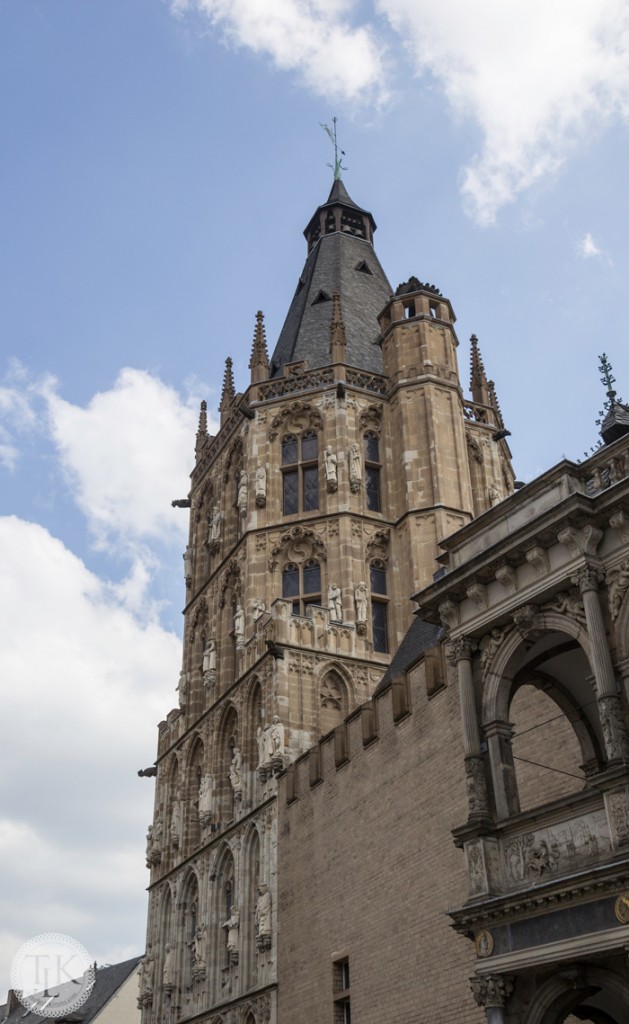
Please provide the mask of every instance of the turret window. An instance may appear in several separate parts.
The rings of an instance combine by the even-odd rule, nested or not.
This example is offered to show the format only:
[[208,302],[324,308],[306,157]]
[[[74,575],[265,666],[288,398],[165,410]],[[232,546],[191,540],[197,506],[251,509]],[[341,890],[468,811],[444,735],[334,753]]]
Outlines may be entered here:
[[389,648],[388,639],[387,606],[388,605],[387,590],[386,567],[382,560],[377,559],[372,562],[370,568],[371,607],[372,617],[372,635],[374,652],[387,653]]
[[311,558],[300,567],[293,563],[288,563],[284,568],[282,575],[282,598],[291,601],[293,614],[305,614],[308,605],[321,605],[321,571],[319,563]]
[[318,438],[315,432],[307,431],[299,438],[294,435],[287,435],[282,442],[283,508],[283,515],[295,514],[301,511],[311,511],[319,509],[319,491]]
[[365,481],[366,502],[368,511],[381,511],[380,488],[380,472],[381,468],[378,435],[371,431],[364,435]]

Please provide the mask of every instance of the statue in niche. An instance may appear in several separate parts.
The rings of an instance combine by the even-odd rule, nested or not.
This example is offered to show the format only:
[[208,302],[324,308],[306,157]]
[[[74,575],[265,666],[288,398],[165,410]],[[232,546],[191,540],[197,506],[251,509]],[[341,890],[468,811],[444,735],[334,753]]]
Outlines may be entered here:
[[336,584],[331,584],[328,588],[328,607],[331,619],[340,622],[342,621],[342,613],[341,590]]
[[282,757],[284,752],[285,738],[285,732],[284,727],[278,715],[273,715],[272,722],[269,732],[270,736],[270,749],[271,757]]
[[175,978],[174,951],[171,944],[167,942],[165,949],[165,956],[162,977],[163,987],[166,991],[170,991],[174,988]]
[[205,775],[200,780],[198,814],[199,812],[199,822],[202,828],[210,824],[213,816],[213,780],[211,775]]
[[197,927],[192,945],[194,952],[194,968],[206,968],[207,943],[207,927],[202,921]]
[[259,761],[258,767],[262,767],[266,761],[267,742],[266,738],[266,734],[262,727],[258,725],[257,732],[257,741]]
[[240,511],[243,515],[246,513],[247,505],[248,476],[246,470],[241,470],[238,477],[237,494],[237,504]]
[[170,829],[170,835],[172,843],[175,847],[178,847],[180,843],[181,831],[181,814],[179,793],[178,792],[172,806]]
[[262,465],[257,468],[255,478],[255,495],[256,505],[263,508],[266,504],[267,476],[266,466]]
[[262,599],[258,598],[254,600],[253,611],[253,619],[256,623],[266,612],[266,607],[265,603]]
[[498,490],[496,486],[492,484],[488,489],[488,498],[490,507],[494,507],[496,505],[500,502],[500,495]]
[[261,883],[258,887],[258,896],[255,911],[255,927],[258,940],[271,936],[271,898],[268,887],[265,883]]
[[188,544],[183,555],[184,569],[184,577],[187,583],[192,580],[192,550],[190,545]]
[[186,707],[189,689],[189,680],[188,673],[181,669],[179,680],[176,689],[178,693],[179,706],[182,710]]
[[237,644],[240,643],[244,643],[245,635],[245,615],[242,606],[238,603],[234,615],[234,632]]
[[355,442],[350,445],[348,454],[349,462],[349,474],[351,490],[355,492],[359,490],[362,474],[360,446]]
[[229,771],[229,779],[235,794],[239,794],[242,789],[242,755],[238,747],[233,747],[233,756]]
[[149,945],[147,952],[140,965],[139,993],[138,1006],[149,1005],[152,1001],[154,983],[155,961]]
[[213,541],[218,542],[220,538],[223,515],[219,506],[215,505],[213,508],[212,516],[210,526],[210,540]]
[[236,906],[230,907],[230,918],[221,926],[227,930],[227,949],[230,954],[230,958],[233,962],[237,962],[239,947],[239,932],[240,916]]
[[150,858],[151,864],[155,864],[161,862],[161,853],[163,829],[161,817],[159,813],[152,827]]
[[204,677],[209,674],[213,676],[216,672],[217,662],[217,655],[216,640],[213,638],[209,638],[203,652],[202,665],[202,670]]
[[154,829],[153,825],[149,825],[148,827],[146,839],[146,865],[148,869],[152,863],[153,841],[153,835]]
[[367,588],[365,582],[361,580],[355,590],[356,621],[361,623],[367,621],[367,603],[368,599],[367,592]]
[[324,464],[327,487],[328,491],[332,492],[336,491],[338,483],[338,478],[337,455],[333,450],[331,445],[327,445],[324,454]]

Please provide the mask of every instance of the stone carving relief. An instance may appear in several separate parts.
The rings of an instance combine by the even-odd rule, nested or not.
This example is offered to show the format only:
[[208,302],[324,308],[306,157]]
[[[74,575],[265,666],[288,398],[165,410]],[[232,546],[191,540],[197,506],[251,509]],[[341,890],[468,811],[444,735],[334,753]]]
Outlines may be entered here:
[[386,558],[390,540],[390,530],[386,528],[375,530],[366,543],[366,552],[367,562],[375,558],[379,558],[386,562]]
[[149,825],[146,838],[147,842],[146,847],[146,866],[148,868],[161,862],[161,849],[163,829],[161,818],[159,814],[153,824]]
[[514,568],[506,564],[496,568],[495,575],[497,581],[502,584],[509,594],[515,593],[517,588],[517,576]]
[[365,636],[367,631],[366,627],[368,608],[368,600],[366,583],[362,581],[356,586],[354,596],[355,600],[356,622],[357,632],[359,636]]
[[586,622],[585,612],[582,600],[575,594],[571,594],[568,592],[561,592],[554,597],[553,600],[542,606],[542,611],[553,611],[567,616],[577,621],[580,625],[585,626]]
[[273,571],[277,568],[279,557],[283,554],[287,561],[299,563],[313,557],[322,562],[326,559],[326,550],[325,545],[312,529],[306,528],[296,525],[282,535],[271,551],[268,564],[269,570]]
[[480,839],[473,842],[466,844],[465,850],[470,891],[471,896],[477,895],[488,891],[488,881],[484,861],[482,846]]
[[209,519],[208,526],[208,531],[207,542],[210,553],[214,553],[219,550],[222,524],[223,518],[223,514],[218,504],[213,506],[212,513]]
[[234,747],[233,751],[233,755],[229,771],[229,780],[236,800],[242,799],[242,755],[238,747]]
[[231,588],[234,592],[239,593],[241,584],[240,567],[237,560],[232,558],[221,578],[220,593],[220,607],[223,608],[225,604],[226,591]]
[[162,974],[162,987],[166,993],[171,993],[175,985],[175,952],[171,943],[166,943],[164,963]]
[[192,574],[192,548],[188,543],[182,557],[184,565],[184,578],[188,587],[191,586]]
[[237,906],[232,906],[229,919],[221,926],[227,930],[227,948],[231,964],[236,965],[239,959],[239,938],[240,916]]
[[550,571],[550,565],[547,552],[544,548],[538,545],[526,551],[525,556],[526,560],[534,569],[538,577],[542,577]]
[[248,490],[248,474],[244,469],[240,471],[238,476],[237,495],[237,504],[240,514],[244,516],[247,512]]
[[185,709],[188,701],[189,685],[189,677],[187,671],[181,670],[178,683],[176,689],[180,709]]
[[576,557],[580,555],[594,555],[603,536],[603,531],[591,524],[588,524],[582,528],[568,527],[558,532],[558,541],[567,548],[572,556]]
[[481,465],[483,462],[483,455],[481,447],[476,439],[468,432],[466,432],[466,440],[470,456]]
[[629,586],[629,560],[625,560],[620,565],[609,586],[609,608],[612,621],[615,621],[618,617],[623,600]]
[[217,667],[217,646],[215,638],[209,638],[203,651],[202,662],[202,668],[203,682],[204,686],[209,687],[216,681]]
[[196,604],[192,619],[192,628],[195,634],[199,628],[206,625],[208,614],[208,606],[205,597],[202,597],[198,603]]
[[483,671],[487,669],[493,660],[505,637],[510,631],[510,627],[507,626],[493,629],[481,639],[479,646],[480,650],[480,664]]
[[285,408],[272,419],[268,434],[269,440],[273,441],[281,429],[289,429],[295,432],[301,432],[307,429],[322,429],[323,423],[321,413],[310,403],[295,401]]
[[377,432],[380,430],[382,414],[382,404],[372,404],[361,410],[358,421],[359,429],[362,431],[369,429],[373,430]]
[[617,695],[608,695],[600,698],[598,702],[600,719],[607,753],[610,760],[629,758],[629,747],[621,703]]
[[139,994],[137,1004],[139,1008],[152,1006],[154,985],[155,965],[155,959],[152,954],[152,948],[149,944],[147,952],[140,965]]
[[506,884],[508,888],[545,881],[552,876],[572,873],[583,865],[596,860],[611,850],[611,843],[607,818],[603,809],[581,818],[573,819],[550,828],[544,828],[515,836],[505,840],[502,845]]
[[477,583],[473,583],[466,590],[467,597],[473,602],[480,611],[486,610],[487,605],[487,588],[483,584]]
[[332,621],[343,622],[342,601],[341,589],[337,584],[331,583],[328,588],[328,608],[330,612],[330,617]]
[[207,964],[207,928],[204,922],[201,922],[196,929],[194,938],[192,942],[193,956],[194,956],[192,970],[193,977],[197,979],[201,979],[205,977]]
[[234,634],[237,648],[242,647],[245,641],[245,617],[244,610],[240,604],[238,604],[235,609],[234,616]]
[[439,613],[444,630],[451,630],[457,627],[460,621],[458,605],[450,600],[445,600],[439,606]]
[[612,528],[620,534],[621,540],[625,543],[629,543],[629,519],[622,510],[611,514],[609,521]]
[[201,777],[200,783],[198,808],[199,822],[202,828],[206,828],[211,824],[213,816],[213,780],[212,775],[208,774]]
[[259,762],[258,767],[258,774],[261,781],[265,781],[267,777],[282,770],[286,766],[285,741],[285,730],[278,715],[274,715],[271,724],[266,726],[264,730],[258,726],[257,738]]
[[605,798],[615,846],[617,848],[629,846],[629,790],[626,786],[621,788],[606,793]]
[[538,625],[538,607],[533,604],[527,604],[515,610],[512,615],[513,621],[516,627],[527,645],[532,645],[542,632]]

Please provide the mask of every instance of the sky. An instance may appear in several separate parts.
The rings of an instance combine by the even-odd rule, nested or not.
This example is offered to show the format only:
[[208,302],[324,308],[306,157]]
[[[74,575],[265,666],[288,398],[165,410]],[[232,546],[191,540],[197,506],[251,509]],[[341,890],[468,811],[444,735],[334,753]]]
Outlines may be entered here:
[[519,479],[529,480],[562,458],[583,459],[597,441],[596,420],[605,398],[596,364],[604,351],[612,363],[620,396],[629,396],[627,174],[629,151],[629,5],[620,0],[295,0],[0,0],[0,682],[3,702],[0,786],[0,996],[18,945],[39,932],[60,931],[77,938],[100,963],[113,963],[143,951],[146,908],[145,833],[152,814],[153,782],[136,774],[155,760],[157,724],[174,705],[180,662],[187,512],[169,504],[188,493],[199,404],[205,397],[214,425],[226,355],[233,356],[237,390],[244,390],[256,311],[263,309],[270,348],[276,341],[305,258],[304,226],[330,192],[333,151],[320,125],[337,118],[347,191],[376,219],[375,249],[394,288],[412,275],[438,286],[456,309],[461,376],[468,385],[470,334],[477,333],[488,376],[494,379]]

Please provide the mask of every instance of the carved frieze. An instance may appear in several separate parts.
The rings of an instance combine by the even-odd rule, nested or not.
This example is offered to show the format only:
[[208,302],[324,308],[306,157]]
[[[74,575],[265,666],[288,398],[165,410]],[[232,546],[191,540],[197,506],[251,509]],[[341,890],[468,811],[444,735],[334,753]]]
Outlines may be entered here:
[[488,668],[500,647],[505,637],[510,631],[509,625],[501,628],[496,627],[489,633],[482,637],[479,645],[480,651],[480,661],[481,669],[484,671]]
[[586,626],[586,617],[583,602],[576,594],[567,592],[560,592],[553,599],[542,606],[542,611],[553,611],[567,616],[573,619],[582,626]]
[[617,571],[614,575],[609,585],[609,608],[612,621],[615,621],[618,617],[623,600],[626,592],[629,587],[629,560],[625,560],[620,565]]
[[534,885],[555,876],[573,873],[589,863],[598,861],[601,856],[608,854],[611,848],[611,842],[607,817],[602,809],[588,815],[566,821],[552,827],[533,830],[507,838],[501,844],[505,877],[507,888],[519,887],[525,884]]

